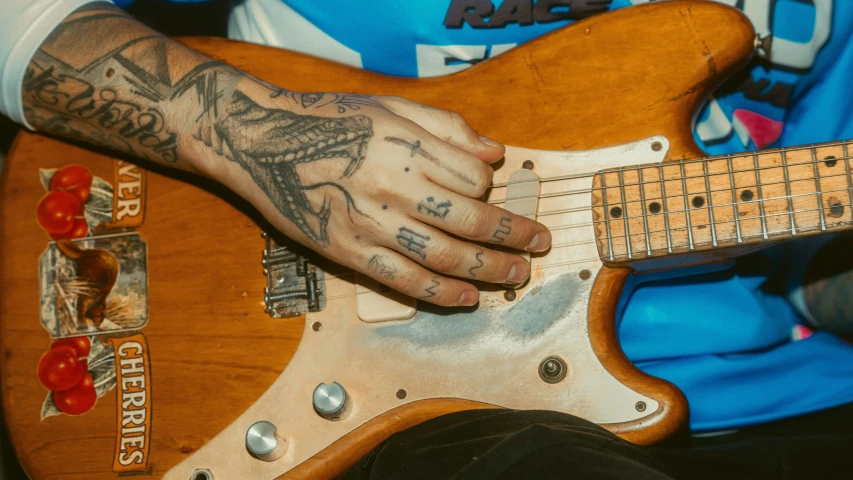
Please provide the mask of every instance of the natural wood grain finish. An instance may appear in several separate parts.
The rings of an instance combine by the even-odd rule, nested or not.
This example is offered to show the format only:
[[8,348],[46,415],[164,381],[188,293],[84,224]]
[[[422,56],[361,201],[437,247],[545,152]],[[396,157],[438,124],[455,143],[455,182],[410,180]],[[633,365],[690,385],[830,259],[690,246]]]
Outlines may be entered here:
[[652,398],[659,402],[659,408],[651,415],[635,422],[601,425],[612,432],[627,440],[640,444],[649,445],[663,440],[687,422],[689,414],[687,399],[677,387],[669,382],[646,374],[635,367],[625,355],[619,344],[615,318],[618,301],[627,278],[633,271],[628,268],[615,268],[603,267],[597,275],[589,305],[589,335],[593,348],[602,364],[616,378],[625,385],[642,394]]
[[[287,88],[308,91],[326,90],[399,95],[462,113],[479,132],[509,144],[542,149],[584,149],[612,145],[660,134],[670,139],[669,159],[701,157],[689,130],[697,103],[726,76],[745,63],[751,50],[753,32],[747,19],[737,11],[709,1],[655,2],[598,16],[543,37],[452,77],[414,80],[381,76],[285,51],[219,39],[199,38],[182,39],[186,44]],[[199,448],[248,407],[284,369],[302,336],[302,319],[273,320],[263,313],[259,229],[251,218],[210,191],[155,173],[149,175],[146,220],[140,231],[149,248],[149,324],[141,331],[149,341],[154,382],[151,456],[155,478]],[[103,396],[94,410],[80,417],[54,417],[40,423],[39,410],[47,392],[36,379],[35,366],[50,342],[38,319],[38,260],[48,240],[35,221],[34,209],[43,192],[37,169],[85,162],[101,177],[111,178],[112,163],[109,157],[34,134],[22,133],[13,147],[0,183],[0,240],[6,253],[0,261],[0,377],[7,421],[15,449],[29,475],[34,479],[93,480],[116,478],[110,470],[115,446],[115,392]],[[655,425],[622,425],[614,429],[634,441],[653,442],[685,418],[678,406],[679,396],[657,381],[645,380],[623,357],[613,334],[612,301],[626,273],[602,274],[596,304],[605,308],[593,318],[595,346],[605,364],[628,381],[659,391],[667,409]],[[341,471],[378,440],[417,421],[472,405],[427,401],[387,413],[382,420],[365,425],[299,468],[304,478],[327,477]]]

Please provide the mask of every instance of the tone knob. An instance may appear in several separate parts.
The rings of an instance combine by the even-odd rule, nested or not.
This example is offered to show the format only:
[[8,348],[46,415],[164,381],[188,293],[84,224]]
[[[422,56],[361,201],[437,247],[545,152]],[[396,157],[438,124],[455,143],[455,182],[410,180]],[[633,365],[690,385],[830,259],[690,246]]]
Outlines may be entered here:
[[277,432],[277,428],[271,423],[267,421],[259,421],[250,426],[246,434],[246,445],[247,449],[252,455],[261,460],[268,461],[272,461],[276,460],[282,456],[286,449],[286,442]]
[[315,389],[313,393],[313,406],[316,412],[322,417],[329,420],[339,420],[344,416],[347,410],[348,402],[348,396],[346,390],[336,381],[331,384],[320,383]]

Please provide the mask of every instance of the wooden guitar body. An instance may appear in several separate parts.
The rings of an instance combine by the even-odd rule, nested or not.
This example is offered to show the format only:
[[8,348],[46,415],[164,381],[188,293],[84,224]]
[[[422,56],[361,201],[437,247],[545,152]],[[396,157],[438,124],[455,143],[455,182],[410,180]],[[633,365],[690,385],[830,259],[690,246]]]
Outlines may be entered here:
[[[274,257],[277,237],[262,238],[260,217],[238,198],[207,182],[154,168],[147,171],[102,154],[31,133],[19,134],[2,175],[0,201],[0,335],[2,392],[7,423],[17,455],[32,479],[93,480],[143,474],[177,480],[323,478],[337,475],[392,433],[438,415],[464,409],[499,407],[564,411],[596,422],[633,442],[648,444],[662,440],[687,422],[687,401],[675,386],[637,371],[620,350],[614,321],[618,297],[632,269],[615,261],[605,266],[595,242],[592,195],[558,196],[558,192],[591,190],[594,173],[601,169],[703,157],[693,140],[691,127],[697,106],[712,89],[746,63],[755,46],[752,25],[739,11],[708,1],[655,2],[596,16],[550,34],[452,76],[432,79],[403,79],[377,75],[290,52],[219,39],[187,38],[185,44],[276,84],[300,91],[339,91],[401,96],[460,113],[482,134],[511,145],[486,200],[501,205],[524,197],[508,193],[513,175],[535,175],[538,200],[531,213],[553,230],[555,247],[545,255],[534,255],[532,281],[512,293],[494,288],[484,293],[477,311],[452,312],[411,305],[333,264],[316,260],[311,267],[322,279],[322,308],[303,317],[275,318],[264,310],[264,295],[275,292],[276,268],[261,265],[262,251]],[[69,164],[83,165],[112,188],[111,220],[78,246],[109,251],[119,258],[120,276],[114,290],[139,304],[131,311],[146,318],[105,331],[78,317],[98,351],[115,352],[103,365],[113,365],[114,378],[100,374],[108,387],[91,410],[77,417],[50,411],[48,390],[38,381],[37,366],[54,339],[69,336],[66,323],[51,324],[73,287],[52,270],[81,268],[63,257],[35,219],[36,205],[45,193],[44,176]],[[258,459],[246,450],[246,431],[257,421],[271,421],[284,448],[272,462]],[[347,391],[347,408],[337,419],[323,418],[311,404],[315,386],[337,382]],[[550,358],[564,372],[541,371]],[[563,229],[569,217],[586,228]],[[704,259],[681,254],[673,264]],[[566,215],[541,215],[564,208]]]

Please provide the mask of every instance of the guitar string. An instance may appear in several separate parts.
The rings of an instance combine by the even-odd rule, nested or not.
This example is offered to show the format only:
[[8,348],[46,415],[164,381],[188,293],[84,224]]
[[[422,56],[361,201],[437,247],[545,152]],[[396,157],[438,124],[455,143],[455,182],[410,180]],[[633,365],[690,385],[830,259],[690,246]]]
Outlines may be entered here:
[[[532,265],[532,269],[542,269],[565,265],[573,263],[579,263],[588,262],[594,260],[601,260],[601,256],[587,258],[552,264],[539,265],[539,264]],[[552,245],[551,248],[562,248],[572,246],[584,246],[594,244],[603,239],[597,239],[595,240],[585,240]],[[836,222],[826,227],[833,230],[840,227],[853,224],[853,220]],[[356,275],[355,271],[335,276],[326,276],[327,280],[338,278],[344,278]],[[674,249],[690,247],[690,242],[681,244],[679,243],[669,244],[669,247]],[[802,231],[820,230],[821,226],[807,227],[800,226],[798,231]],[[739,222],[754,220],[761,220],[761,216],[738,218]],[[786,211],[773,214],[765,215],[765,217],[780,216],[790,215],[791,211]],[[768,234],[773,234],[790,233],[790,229],[769,231]],[[741,238],[757,236],[763,236],[762,232],[759,233],[742,235]],[[615,239],[628,240],[625,234],[611,237]],[[712,241],[704,241],[700,242],[694,242],[694,245],[699,245],[712,244]],[[797,210],[796,213],[801,213],[820,210],[818,209],[808,209],[804,210]],[[670,228],[670,231],[677,230],[686,230],[687,226]],[[703,226],[708,226],[711,224],[696,224],[691,227],[697,229]],[[663,229],[651,231],[648,233],[663,233],[667,231]],[[840,204],[837,206],[849,207],[853,207],[853,204]],[[727,220],[715,223],[731,223],[736,220]],[[631,237],[645,235],[642,233],[630,234]],[[653,249],[653,251],[666,250],[666,247]],[[730,241],[734,238],[726,238],[721,241]],[[662,255],[652,256],[659,258]],[[636,243],[632,239],[631,243]]]
[[[584,178],[602,173],[613,173],[620,168],[628,168],[632,169],[643,168],[657,168],[659,164],[665,167],[695,164],[696,163],[745,159],[751,159],[756,156],[760,156],[803,151],[810,151],[823,148],[840,147],[845,150],[848,145],[853,144],[853,140],[835,143],[791,148],[783,148],[735,154],[674,161],[669,161],[630,166],[606,168],[593,173],[583,173],[533,179],[520,180],[489,185],[494,188],[502,188],[510,185],[537,182],[549,182]],[[811,161],[794,164],[788,166],[805,165],[832,160],[847,160],[852,157],[842,153],[842,156],[828,156],[823,159],[815,159]],[[781,166],[771,166],[767,167],[759,167],[759,169],[770,168],[781,168]]]
[[[537,219],[544,216],[588,211],[596,207],[590,206],[586,206],[567,209],[541,211],[536,214]],[[708,193],[732,192],[733,188],[721,188],[717,189],[705,190],[685,193],[687,196]],[[627,200],[623,202],[616,202],[626,204],[641,203],[649,203],[650,200],[664,200],[664,197],[645,197],[645,202],[642,199],[638,200]],[[761,200],[755,199],[725,204],[717,204],[713,205],[714,208],[718,207],[754,203]],[[584,191],[580,191],[562,193],[553,195],[555,197],[573,195],[578,195],[589,193],[589,190]],[[764,187],[787,184],[792,182],[780,181],[778,182],[768,182],[760,184]],[[682,191],[665,197],[667,200],[678,199],[685,195]],[[847,173],[842,174],[821,176],[821,180],[836,177],[848,177]],[[748,185],[744,186],[736,186],[733,190],[749,188],[757,185]],[[814,179],[804,179],[800,180],[793,180],[793,182],[804,181],[814,184]],[[761,199],[765,201],[778,199],[786,197],[768,197]],[[678,213],[683,212],[686,210],[668,210],[668,213]],[[800,195],[809,195],[816,194],[816,192],[808,192]],[[627,218],[639,218],[646,215],[630,216]],[[608,190],[621,188],[617,186],[612,187],[607,187]],[[513,200],[525,197],[516,197],[509,200]],[[503,200],[495,203],[505,203]],[[601,188],[596,188],[592,190],[601,190]],[[677,181],[678,179],[665,181]]]
[[[531,273],[547,269],[594,262],[602,262],[602,256],[591,257],[542,265],[535,264],[531,265]],[[369,290],[363,292],[349,293],[325,297],[327,301],[347,298],[376,292]],[[354,271],[349,273],[333,276],[325,276],[324,283],[334,279],[343,279],[356,276]],[[768,235],[774,235],[778,233],[789,233],[789,228],[780,230],[768,231]],[[751,237],[763,237],[763,231],[758,233],[747,235],[743,235],[744,238]],[[680,248],[686,248],[690,245],[686,243],[682,244],[673,245],[673,249]],[[821,230],[819,226],[811,228],[805,228],[800,230],[805,232],[817,230]],[[711,244],[710,240],[703,242],[694,242],[694,245],[698,245]],[[853,221],[846,221],[835,225],[848,225],[853,224]],[[752,242],[750,243],[745,243],[742,245],[757,245],[763,242]],[[650,258],[661,258],[666,255],[661,256],[653,256]],[[624,255],[619,256],[624,258]],[[464,281],[465,279],[459,279]]]
[[[662,215],[662,211],[651,215],[646,214],[629,216],[622,216],[582,223],[550,226],[548,230],[558,230],[581,227],[594,226],[598,224],[615,221],[618,222],[623,222],[623,217],[631,220],[645,218],[654,218],[655,215]],[[737,206],[749,204],[756,204],[760,202],[767,202],[779,200],[785,200],[789,198],[817,195],[816,191],[802,193],[770,197],[758,198],[748,201],[716,204],[712,206],[714,209],[732,206]],[[698,213],[706,209],[705,205],[687,210],[669,210],[666,215],[693,213]],[[848,192],[853,196],[853,192],[848,186],[844,188],[827,190],[821,191],[824,193]],[[589,206],[575,211],[575,212],[591,211],[597,207]],[[800,210],[785,211],[786,214],[792,214],[800,213]],[[682,197],[683,195],[667,197],[669,199]],[[824,208],[831,208],[831,206],[823,207]]]
[[[782,165],[777,166],[760,166],[749,169],[733,170],[711,173],[707,175],[695,175],[691,176],[677,175],[664,178],[664,182],[679,182],[683,180],[698,179],[720,175],[729,175],[743,173],[755,174],[761,170],[778,169],[784,169]],[[546,198],[557,197],[567,194],[584,194],[602,190],[602,186],[580,189],[552,192],[541,194],[512,197],[511,200],[531,198]],[[650,169],[658,170],[678,165],[677,161],[672,163],[649,164],[638,166],[618,167],[627,172],[641,169],[645,170]],[[602,171],[597,172],[580,174],[565,178],[553,177],[547,180],[520,180],[512,183],[540,182],[573,179],[582,179],[594,177],[600,175]],[[630,183],[610,185],[606,189],[614,189],[644,185],[658,185],[662,180],[658,178],[640,183]],[[788,169],[799,166],[810,166],[827,160],[815,160],[805,162],[791,163],[787,165]],[[823,179],[845,174],[820,175],[817,177],[813,176],[794,180],[790,182],[805,181],[813,181],[817,179]],[[504,203],[506,198],[501,199],[490,199],[485,203],[494,204]],[[853,156],[845,156],[833,159],[837,161],[842,160],[847,163]],[[742,186],[741,188],[756,186],[759,184]],[[496,188],[505,188],[505,185]],[[618,173],[609,171],[606,173]]]

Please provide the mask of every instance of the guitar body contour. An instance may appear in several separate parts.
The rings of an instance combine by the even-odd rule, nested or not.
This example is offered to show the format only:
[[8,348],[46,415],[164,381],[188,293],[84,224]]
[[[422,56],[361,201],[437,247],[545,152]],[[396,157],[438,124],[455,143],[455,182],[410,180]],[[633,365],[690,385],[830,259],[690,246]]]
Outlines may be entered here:
[[[359,287],[343,268],[325,264],[325,309],[305,317],[272,318],[264,309],[265,276],[260,261],[265,245],[254,210],[211,183],[152,168],[137,185],[138,170],[111,157],[26,131],[17,138],[0,179],[0,238],[4,254],[0,264],[0,333],[2,393],[7,424],[17,453],[30,478],[76,480],[114,479],[120,473],[190,480],[200,471],[209,471],[212,479],[324,478],[337,475],[391,434],[435,416],[464,409],[501,407],[561,410],[590,419],[633,442],[648,444],[660,441],[684,425],[688,415],[687,401],[675,386],[637,371],[620,350],[614,321],[618,297],[632,269],[600,262],[594,243],[533,258],[533,266],[563,264],[565,268],[540,269],[512,300],[501,289],[485,293],[479,311],[446,315],[427,309],[400,320],[366,322],[359,318]],[[403,79],[378,75],[286,51],[220,39],[186,38],[183,43],[271,82],[298,91],[336,91],[400,96],[461,113],[478,132],[513,147],[496,173],[495,183],[505,182],[529,160],[539,178],[596,172],[599,168],[702,157],[690,129],[698,105],[720,82],[744,65],[753,51],[754,33],[748,20],[737,10],[704,0],[650,3],[589,18],[451,76],[428,79]],[[143,292],[145,323],[94,338],[93,345],[114,350],[116,377],[91,410],[79,416],[49,413],[48,395],[35,370],[56,335],[44,319],[57,314],[44,300],[45,292],[67,285],[45,273],[45,258],[68,267],[35,219],[35,208],[45,191],[38,171],[82,164],[113,187],[113,230],[96,232],[109,239],[80,244],[87,248],[115,249],[123,274],[137,270],[137,283],[117,283],[116,288]],[[280,459],[266,463],[247,454],[244,441],[247,426],[260,419],[276,424],[287,448]],[[311,407],[311,393],[318,382],[343,384],[352,401],[345,416],[335,422],[319,417]],[[543,381],[536,368],[549,355],[564,359],[568,373],[554,384]],[[122,195],[142,198],[139,222],[115,222]],[[590,188],[589,176],[564,183],[561,188]],[[132,248],[138,248],[145,261],[129,264]],[[495,188],[489,199],[506,198]]]

